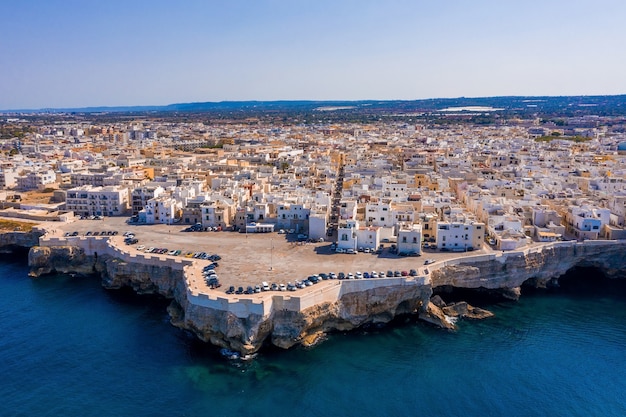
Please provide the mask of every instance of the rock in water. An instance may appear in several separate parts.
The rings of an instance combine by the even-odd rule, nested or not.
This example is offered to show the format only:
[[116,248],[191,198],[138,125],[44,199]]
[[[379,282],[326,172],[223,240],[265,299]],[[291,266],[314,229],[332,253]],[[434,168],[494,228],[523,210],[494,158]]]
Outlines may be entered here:
[[431,302],[429,302],[426,311],[419,313],[419,318],[424,321],[428,322],[442,328],[450,329],[451,330],[455,330],[456,326],[449,320],[441,309]]

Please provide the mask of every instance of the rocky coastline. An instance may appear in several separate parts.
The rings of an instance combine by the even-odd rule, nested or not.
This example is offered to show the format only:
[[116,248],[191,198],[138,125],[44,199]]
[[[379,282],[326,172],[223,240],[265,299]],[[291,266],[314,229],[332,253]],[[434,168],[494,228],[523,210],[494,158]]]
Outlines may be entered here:
[[[327,282],[340,288],[327,287],[333,295],[300,309],[288,308],[283,295],[268,295],[262,310],[256,309],[243,314],[232,308],[238,301],[223,307],[212,307],[217,301],[206,304],[196,302],[186,280],[190,266],[169,262],[146,261],[140,258],[129,260],[106,248],[110,246],[108,240],[90,241],[87,248],[70,241],[62,245],[57,242],[30,246],[28,261],[31,277],[38,277],[55,272],[101,276],[103,287],[112,289],[128,287],[141,294],[159,294],[172,300],[168,310],[173,325],[192,332],[201,340],[245,354],[255,353],[268,343],[283,348],[314,343],[329,332],[351,330],[367,324],[387,323],[399,315],[414,314],[425,321],[446,329],[455,329],[456,318],[483,319],[492,315],[489,311],[473,307],[464,302],[446,304],[438,295],[433,296],[433,291],[449,288],[496,292],[509,299],[519,299],[522,284],[540,288],[558,283],[558,278],[574,267],[593,267],[602,271],[608,278],[626,278],[626,241],[562,242],[568,244],[536,246],[523,251],[457,258],[440,262],[431,266],[429,280],[421,283],[405,282],[346,290],[341,288],[344,282]],[[32,238],[7,240],[7,241],[32,243]]]

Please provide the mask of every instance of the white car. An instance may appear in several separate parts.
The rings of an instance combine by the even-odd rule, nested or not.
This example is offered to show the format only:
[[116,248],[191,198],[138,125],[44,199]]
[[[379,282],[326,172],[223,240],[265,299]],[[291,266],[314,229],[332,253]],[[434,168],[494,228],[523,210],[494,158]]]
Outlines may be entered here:
[[144,245],[140,245],[135,248],[139,251],[141,251],[145,250],[145,246]]
[[283,283],[279,284],[279,291],[287,291],[287,289],[285,285],[286,284],[281,284]]
[[433,263],[436,261],[433,259],[426,259],[424,263],[424,265],[428,265]]

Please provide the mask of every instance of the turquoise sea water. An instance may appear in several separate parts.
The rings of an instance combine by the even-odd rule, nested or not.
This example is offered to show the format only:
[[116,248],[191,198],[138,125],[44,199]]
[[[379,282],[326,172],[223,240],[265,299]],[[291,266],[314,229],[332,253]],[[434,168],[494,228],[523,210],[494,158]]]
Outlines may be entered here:
[[316,348],[263,352],[253,361],[241,363],[223,360],[215,350],[169,325],[165,301],[100,288],[98,280],[64,276],[29,279],[24,259],[0,258],[0,396],[0,416],[440,416],[626,416],[626,290],[624,285],[596,288],[584,285],[547,294],[526,295],[518,303],[500,303],[489,307],[497,316],[487,321],[462,321],[458,332],[448,332],[409,320],[384,328],[333,335]]

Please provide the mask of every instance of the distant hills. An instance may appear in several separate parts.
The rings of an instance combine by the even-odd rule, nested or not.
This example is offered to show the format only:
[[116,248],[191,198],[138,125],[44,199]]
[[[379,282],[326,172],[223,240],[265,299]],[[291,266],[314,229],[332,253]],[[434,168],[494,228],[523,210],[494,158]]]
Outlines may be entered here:
[[411,100],[374,100],[352,101],[236,101],[181,103],[158,106],[130,106],[8,110],[1,113],[147,113],[151,112],[164,113],[172,112],[185,113],[224,113],[228,114],[243,113],[305,113],[321,111],[337,113],[370,114],[375,113],[388,114],[448,112],[459,113],[497,111],[507,115],[541,113],[566,116],[591,114],[606,115],[626,115],[626,95],[613,95],[609,96],[516,96],[468,98],[464,97]]

